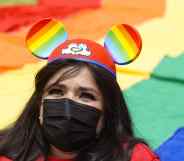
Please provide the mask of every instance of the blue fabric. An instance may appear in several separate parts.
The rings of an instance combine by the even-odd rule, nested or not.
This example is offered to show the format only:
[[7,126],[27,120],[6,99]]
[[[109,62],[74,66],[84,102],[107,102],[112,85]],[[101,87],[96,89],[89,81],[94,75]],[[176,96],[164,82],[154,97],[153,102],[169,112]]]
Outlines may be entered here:
[[184,161],[184,127],[183,127],[179,129],[178,129],[171,138],[170,138],[165,142],[155,151],[158,156],[159,156],[161,161]]

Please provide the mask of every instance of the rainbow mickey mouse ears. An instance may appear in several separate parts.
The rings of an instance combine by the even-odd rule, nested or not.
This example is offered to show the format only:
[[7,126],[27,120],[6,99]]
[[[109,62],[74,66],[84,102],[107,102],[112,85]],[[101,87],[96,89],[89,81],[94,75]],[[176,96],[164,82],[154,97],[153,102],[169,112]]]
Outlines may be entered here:
[[47,59],[54,49],[59,45],[63,43],[67,39],[68,35],[64,28],[64,26],[60,21],[53,19],[44,19],[34,24],[28,33],[26,37],[26,44],[28,48],[32,53],[34,55],[42,59]]
[[26,37],[26,43],[27,47],[33,55],[41,59],[46,59],[50,62],[56,59],[76,59],[78,60],[96,64],[106,69],[111,72],[115,77],[116,75],[115,64],[125,65],[130,63],[136,59],[140,53],[142,46],[142,41],[140,36],[138,32],[134,28],[127,24],[115,25],[112,27],[105,37],[104,46],[101,45],[93,41],[84,39],[79,39],[67,40],[68,36],[63,24],[59,20],[48,18],[40,21],[34,24],[28,33]]
[[124,64],[128,64],[130,63],[138,57],[142,48],[142,42],[141,38],[139,34],[134,28],[129,25],[125,24],[121,24],[119,25],[114,25],[107,34],[105,38],[104,46],[109,52],[112,56],[115,63],[118,64],[122,65]]

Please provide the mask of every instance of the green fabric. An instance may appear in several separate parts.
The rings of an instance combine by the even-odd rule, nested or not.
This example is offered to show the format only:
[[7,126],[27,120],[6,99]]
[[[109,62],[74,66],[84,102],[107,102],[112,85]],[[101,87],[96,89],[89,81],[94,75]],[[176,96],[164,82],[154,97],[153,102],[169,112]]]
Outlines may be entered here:
[[36,4],[37,0],[0,0],[0,5],[3,4],[4,5],[5,4],[12,5],[25,4]]
[[129,109],[133,119],[134,129],[136,136],[143,138],[149,143],[152,148],[156,148],[162,143],[169,137],[170,137],[175,130],[184,125],[184,64],[184,54],[182,54],[176,58],[166,57],[160,63],[153,72],[152,76],[147,80],[141,82],[135,85],[128,89],[124,92],[125,98],[127,101]]

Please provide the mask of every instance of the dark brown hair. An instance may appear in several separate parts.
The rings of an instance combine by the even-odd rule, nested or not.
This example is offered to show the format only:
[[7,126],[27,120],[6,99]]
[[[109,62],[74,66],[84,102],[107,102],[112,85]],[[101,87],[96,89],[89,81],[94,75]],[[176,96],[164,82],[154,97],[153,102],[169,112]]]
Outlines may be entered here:
[[41,126],[39,122],[39,112],[41,104],[41,99],[43,94],[43,90],[48,81],[53,77],[55,73],[64,68],[70,67],[67,74],[65,74],[69,76],[78,71],[84,67],[87,67],[90,71],[97,84],[98,87],[102,94],[104,100],[104,114],[103,125],[99,136],[97,141],[92,145],[87,148],[78,155],[76,159],[78,161],[129,161],[131,156],[132,151],[135,144],[142,142],[143,141],[134,137],[132,127],[131,120],[126,103],[120,88],[114,76],[109,72],[103,68],[97,66],[97,65],[79,61],[73,60],[67,59],[69,60],[56,60],[50,63],[49,63],[38,72],[35,79],[35,90],[31,97],[27,103],[24,110],[20,116],[14,124],[10,127],[0,132],[0,155],[6,156],[16,161],[33,161],[40,156],[44,156],[46,161],[49,154],[50,149],[49,145],[42,135],[42,130]]

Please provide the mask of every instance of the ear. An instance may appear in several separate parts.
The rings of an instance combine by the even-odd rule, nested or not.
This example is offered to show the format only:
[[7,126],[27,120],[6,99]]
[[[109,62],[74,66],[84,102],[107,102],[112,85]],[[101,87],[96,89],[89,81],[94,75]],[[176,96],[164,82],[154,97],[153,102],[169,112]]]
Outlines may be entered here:
[[67,40],[68,35],[64,28],[64,25],[59,21],[55,19],[47,18],[48,19],[44,19],[34,24],[31,28],[26,37],[26,45],[27,47],[33,55],[42,59],[47,59],[52,52],[57,46],[61,44],[65,41]]
[[142,48],[142,42],[140,34],[131,26],[126,24],[119,24],[121,25],[117,25],[113,26],[107,34],[105,38],[104,45],[105,47],[111,55],[115,63],[118,64],[122,65],[124,64],[128,64],[135,60],[138,56],[139,55]]

